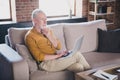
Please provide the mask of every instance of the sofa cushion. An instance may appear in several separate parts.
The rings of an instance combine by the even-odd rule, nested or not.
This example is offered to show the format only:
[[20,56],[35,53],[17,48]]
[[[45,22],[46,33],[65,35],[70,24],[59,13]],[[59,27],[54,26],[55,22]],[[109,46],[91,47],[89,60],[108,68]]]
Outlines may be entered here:
[[80,51],[82,52],[86,52],[93,51],[97,50],[98,43],[97,28],[102,28],[100,29],[106,30],[106,27],[105,20],[98,20],[94,21],[80,23],[78,23],[66,24],[68,23],[64,24],[64,31],[65,35],[66,45],[68,50],[72,49],[73,46],[76,39],[81,35],[85,36],[84,37],[82,45]]
[[18,44],[24,44],[24,37],[26,33],[29,29],[30,28],[9,28],[8,31],[8,37],[10,44],[10,46],[14,49],[15,49],[15,45]]
[[117,64],[120,63],[120,54],[118,53],[114,53],[106,52],[108,53],[104,52],[102,53],[100,52],[86,52],[88,53],[84,53],[83,55],[91,66],[93,68],[101,67],[104,66],[113,64]]
[[37,66],[36,62],[32,57],[30,54],[30,53],[25,45],[17,44],[16,45],[16,50],[27,62],[29,67],[30,73],[31,73],[37,70],[38,69]]
[[66,50],[65,40],[64,37],[63,28],[63,24],[59,23],[61,24],[55,24],[47,26],[50,27],[53,31],[55,35],[60,41],[62,45],[62,49],[57,52],[64,50]]
[[116,53],[120,52],[120,29],[108,31],[103,30],[99,29],[98,30],[98,52],[111,52]]

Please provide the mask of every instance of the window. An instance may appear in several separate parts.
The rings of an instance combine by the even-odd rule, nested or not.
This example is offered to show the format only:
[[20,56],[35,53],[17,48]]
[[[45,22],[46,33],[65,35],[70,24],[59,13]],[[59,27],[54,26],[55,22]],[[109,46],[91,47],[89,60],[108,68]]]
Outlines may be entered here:
[[16,22],[16,18],[15,14],[16,16],[15,9],[15,0],[0,0],[0,12],[1,10],[0,15],[0,23],[3,22],[9,21],[13,21]]
[[39,8],[43,10],[46,14],[48,17],[54,17],[67,16],[70,14],[70,8],[72,11],[72,15],[75,15],[75,7],[76,9],[75,5],[76,7],[75,3],[76,5],[75,0],[39,0]]
[[11,6],[10,8],[11,4],[10,6],[10,0],[0,0],[0,11],[1,11],[0,15],[1,13],[0,17],[0,21],[9,20],[11,19]]

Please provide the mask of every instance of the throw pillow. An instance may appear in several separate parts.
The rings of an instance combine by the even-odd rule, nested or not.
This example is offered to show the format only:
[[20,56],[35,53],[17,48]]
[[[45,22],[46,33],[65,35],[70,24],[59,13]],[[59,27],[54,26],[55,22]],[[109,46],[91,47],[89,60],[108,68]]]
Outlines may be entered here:
[[119,53],[120,51],[120,29],[107,31],[99,29],[98,30],[98,52],[108,52]]
[[16,46],[16,50],[27,62],[29,67],[30,73],[31,73],[37,70],[37,66],[36,61],[31,57],[33,56],[31,56],[29,51],[25,45],[17,44]]

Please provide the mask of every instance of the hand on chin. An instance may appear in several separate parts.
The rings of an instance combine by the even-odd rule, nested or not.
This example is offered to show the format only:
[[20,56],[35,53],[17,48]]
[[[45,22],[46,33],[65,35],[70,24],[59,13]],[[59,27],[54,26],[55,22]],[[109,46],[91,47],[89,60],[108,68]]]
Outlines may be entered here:
[[41,27],[42,34],[46,35],[47,36],[49,32],[49,28],[43,27],[42,29]]

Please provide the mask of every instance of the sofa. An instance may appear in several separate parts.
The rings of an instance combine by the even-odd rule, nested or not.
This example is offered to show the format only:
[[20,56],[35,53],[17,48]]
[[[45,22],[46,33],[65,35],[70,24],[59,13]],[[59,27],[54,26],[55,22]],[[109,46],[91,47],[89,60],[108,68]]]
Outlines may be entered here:
[[[102,30],[108,31],[107,30],[107,29],[104,19],[98,20],[93,21],[78,23],[60,23],[49,25],[47,26],[52,29],[57,37],[61,42],[62,44],[62,49],[60,50],[66,50],[64,49],[71,50],[77,37],[78,37],[81,35],[85,36],[84,37],[81,47],[79,51],[81,52],[88,62],[92,68],[93,69],[103,66],[104,66],[112,64],[116,64],[120,62],[120,55],[119,53],[103,52],[97,51],[99,45],[98,36],[98,28]],[[36,61],[34,60],[29,51],[25,45],[24,41],[24,37],[26,33],[30,28],[9,28],[8,31],[8,35],[6,35],[5,40],[6,44],[14,51],[10,52],[10,49],[8,53],[10,53],[12,56],[17,55],[15,59],[18,57],[22,57],[18,61],[14,62],[11,61],[12,69],[13,79],[16,80],[75,80],[75,73],[72,72],[67,70],[55,72],[51,72],[43,71],[38,69]],[[8,55],[2,55],[4,56],[0,56],[1,57],[5,57],[8,62],[9,62]],[[0,54],[5,54],[1,52]]]

